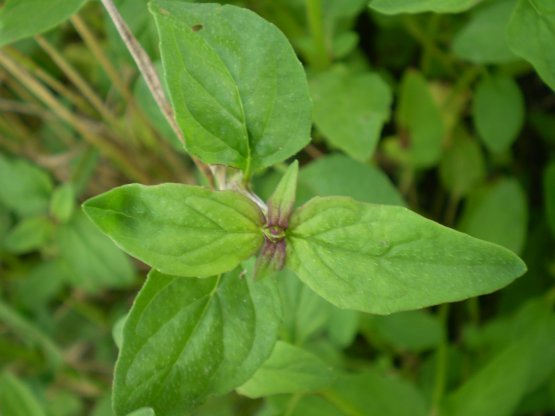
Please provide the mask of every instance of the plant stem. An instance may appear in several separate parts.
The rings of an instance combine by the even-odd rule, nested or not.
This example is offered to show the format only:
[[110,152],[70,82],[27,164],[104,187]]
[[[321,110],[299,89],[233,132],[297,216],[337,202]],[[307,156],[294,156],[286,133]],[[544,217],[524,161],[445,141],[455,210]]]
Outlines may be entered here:
[[306,0],[306,10],[308,22],[314,48],[311,54],[311,59],[314,69],[321,70],[326,69],[330,63],[330,59],[327,48],[326,43],[324,27],[323,23],[322,2],[321,0]]
[[[117,9],[112,0],[101,0],[102,3],[109,15],[123,41],[127,47],[145,80],[147,85],[157,104],[177,136],[184,146],[186,146],[186,140],[174,117],[174,112],[166,96],[161,82],[149,56],[148,55],[134,36]],[[191,156],[192,160],[200,171],[206,178],[211,187],[214,188],[214,178],[209,167],[198,159]]]
[[445,389],[447,370],[447,359],[448,337],[447,331],[448,329],[448,324],[449,304],[442,304],[439,308],[439,318],[445,331],[442,338],[441,342],[436,350],[435,380],[432,398],[432,408],[431,415],[434,416],[439,415],[439,405],[443,396]]

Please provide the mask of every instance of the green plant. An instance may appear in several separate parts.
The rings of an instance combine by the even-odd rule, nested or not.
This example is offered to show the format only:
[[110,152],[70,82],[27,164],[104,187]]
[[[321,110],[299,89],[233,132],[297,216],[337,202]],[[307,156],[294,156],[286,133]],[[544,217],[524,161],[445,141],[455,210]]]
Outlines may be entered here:
[[[278,415],[461,415],[526,414],[528,409],[550,412],[555,368],[553,295],[549,256],[553,241],[541,220],[527,236],[528,197],[520,183],[531,182],[513,158],[511,150],[525,125],[548,137],[553,118],[541,109],[530,115],[517,77],[532,70],[518,55],[528,60],[551,88],[554,70],[544,44],[555,16],[547,1],[492,0],[476,7],[476,1],[370,1],[382,67],[371,69],[358,48],[354,20],[366,9],[367,1],[246,1],[241,7],[172,0],[152,0],[148,7],[140,2],[102,0],[111,18],[121,32],[145,79],[137,81],[133,94],[107,63],[102,64],[130,108],[130,122],[96,96],[42,36],[36,39],[88,101],[86,105],[66,91],[61,103],[18,67],[21,57],[12,49],[0,52],[0,63],[50,107],[73,130],[132,182],[88,199],[83,205],[86,215],[123,250],[152,268],[127,314],[125,301],[116,302],[114,336],[119,349],[111,398],[116,415],[231,414],[236,398],[216,399],[235,390],[242,396],[265,401],[244,403],[237,414]],[[130,286],[134,278],[129,262],[74,206],[93,174],[84,161],[57,187],[46,172],[13,156],[0,156],[0,229],[6,231],[0,248],[9,276],[40,270],[14,293],[23,293],[42,277],[58,273],[59,278],[35,300],[39,305],[66,285],[93,295],[103,289]],[[0,301],[0,317],[16,334],[38,346],[48,359],[50,374],[63,374],[68,355],[24,317],[33,309],[33,299],[21,295],[23,310]],[[47,30],[72,15],[84,2],[63,2],[40,26],[20,25],[21,13],[32,8],[40,16],[43,2],[9,2],[0,14],[0,45]],[[11,414],[21,401],[29,403],[23,414],[41,414],[40,400],[10,371],[0,374],[0,412]],[[519,279],[503,296],[499,310],[474,298],[500,290],[527,271],[518,253],[525,257],[533,278]],[[545,206],[547,224],[553,226],[553,163],[543,170]],[[170,155],[159,136],[190,157],[194,169],[182,153],[165,175],[154,169]],[[96,114],[112,133],[103,135],[73,113]],[[95,307],[85,303],[80,312],[104,327],[108,321]],[[386,51],[401,32],[409,37],[397,57]],[[114,137],[129,132],[139,144],[127,152]],[[417,69],[404,69],[416,47],[423,51]],[[126,31],[119,9],[147,51]],[[5,141],[10,154],[25,153],[9,139]],[[445,39],[440,30],[454,21],[455,30]],[[385,168],[398,184],[399,192],[377,166]],[[395,87],[397,94],[393,123],[389,123]],[[73,25],[84,34],[87,28],[77,18]],[[470,11],[464,19],[448,14]],[[98,254],[92,264],[86,251]],[[450,308],[446,302],[467,300]],[[32,267],[21,264],[32,255]],[[530,37],[529,49],[521,40]]]
[[[159,0],[150,4],[158,28],[165,77],[177,122],[186,138],[186,150],[203,162],[237,168],[238,175],[227,185],[225,175],[218,184],[221,190],[174,184],[152,186],[126,185],[85,202],[84,208],[89,217],[124,250],[155,269],[127,318],[114,385],[114,407],[122,415],[142,407],[150,407],[160,414],[179,414],[190,410],[209,395],[226,393],[244,384],[270,355],[276,341],[279,307],[269,291],[259,305],[255,299],[276,282],[237,282],[241,262],[259,253],[254,277],[287,267],[321,297],[341,308],[386,314],[464,299],[497,290],[525,272],[525,267],[518,257],[504,248],[447,229],[401,207],[367,204],[343,197],[315,198],[294,210],[298,167],[293,162],[265,206],[250,190],[250,177],[256,172],[291,156],[308,143],[311,121],[308,88],[304,73],[288,41],[277,29],[248,10],[230,6],[179,3]],[[210,278],[181,284],[173,275],[185,279]],[[176,299],[179,286],[189,289]],[[233,322],[233,318],[243,320],[243,326]],[[252,304],[249,314],[244,304]]]

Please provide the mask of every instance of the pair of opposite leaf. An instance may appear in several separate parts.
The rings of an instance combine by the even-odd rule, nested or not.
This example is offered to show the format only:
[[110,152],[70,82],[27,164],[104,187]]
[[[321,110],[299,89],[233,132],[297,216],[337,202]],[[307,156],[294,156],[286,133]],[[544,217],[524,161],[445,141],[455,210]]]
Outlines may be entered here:
[[202,187],[174,184],[147,186],[132,184],[113,189],[86,202],[83,208],[93,222],[125,251],[161,272],[186,278],[213,276],[233,269],[241,262],[259,253],[255,272],[262,276],[286,266],[315,292],[338,307],[384,314],[468,298],[500,289],[525,272],[526,266],[514,253],[500,246],[471,237],[428,220],[403,207],[368,204],[343,197],[317,197],[294,210],[298,166],[295,161],[288,169],[268,202],[268,212],[264,213],[247,197],[235,191],[212,191]]

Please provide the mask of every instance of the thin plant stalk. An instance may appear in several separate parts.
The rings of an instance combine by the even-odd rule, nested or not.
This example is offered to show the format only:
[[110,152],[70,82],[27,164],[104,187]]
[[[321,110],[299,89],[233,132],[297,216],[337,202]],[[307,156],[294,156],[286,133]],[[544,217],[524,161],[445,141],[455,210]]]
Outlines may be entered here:
[[[121,37],[135,61],[146,82],[148,87],[158,106],[181,142],[185,147],[186,143],[185,138],[174,117],[174,113],[172,107],[167,99],[161,82],[149,56],[148,55],[134,36],[117,9],[112,0],[101,0],[103,5],[107,11]],[[195,157],[191,157],[196,166],[205,177],[212,188],[214,188],[214,178],[209,166],[208,166]]]

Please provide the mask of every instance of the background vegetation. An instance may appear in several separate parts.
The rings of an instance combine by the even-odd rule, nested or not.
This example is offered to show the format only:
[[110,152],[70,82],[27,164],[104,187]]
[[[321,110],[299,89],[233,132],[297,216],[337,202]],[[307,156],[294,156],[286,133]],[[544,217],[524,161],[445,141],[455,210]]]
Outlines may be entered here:
[[[313,142],[298,155],[301,165],[298,199],[302,202],[315,195],[347,195],[366,202],[405,205],[423,215],[477,237],[503,245],[522,256],[530,271],[501,292],[459,303],[383,317],[335,309],[285,273],[280,284],[286,312],[280,338],[306,351],[305,367],[291,366],[281,375],[266,368],[240,390],[254,401],[237,394],[212,400],[195,415],[401,415],[440,414],[459,415],[546,415],[555,413],[555,94],[555,31],[555,10],[548,0],[420,1],[350,0],[255,0],[239,2],[277,25],[289,37],[306,69],[314,103]],[[199,182],[199,175],[150,96],[129,55],[98,1],[10,0],[0,10],[0,344],[0,415],[110,415],[110,388],[120,325],[148,269],[122,253],[88,221],[78,206],[84,199],[124,183]],[[159,59],[155,26],[143,0],[117,0],[119,10],[154,61]],[[279,165],[255,177],[256,191],[267,198],[286,167]]]

